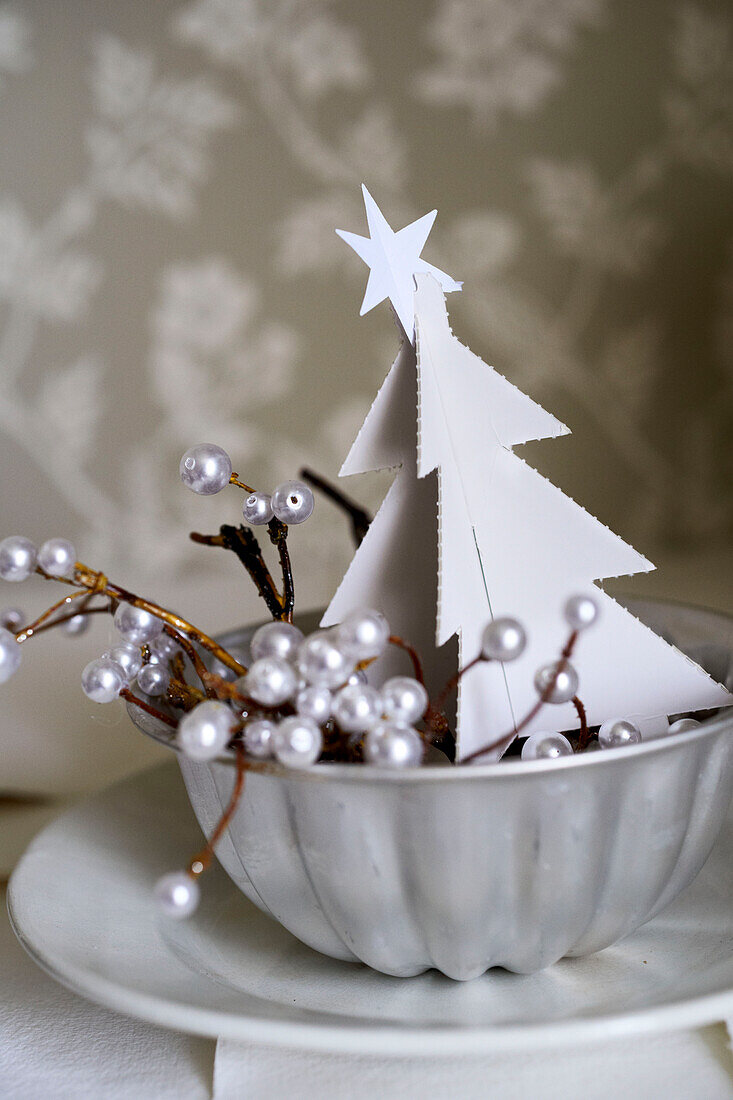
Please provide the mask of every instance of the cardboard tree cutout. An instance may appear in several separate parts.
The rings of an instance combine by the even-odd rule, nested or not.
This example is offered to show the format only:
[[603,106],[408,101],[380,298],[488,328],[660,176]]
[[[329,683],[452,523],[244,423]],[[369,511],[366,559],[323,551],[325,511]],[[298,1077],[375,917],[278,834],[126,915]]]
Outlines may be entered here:
[[[340,472],[344,475],[397,467],[398,474],[323,619],[324,627],[339,622],[349,610],[370,606],[382,610],[395,630],[415,645],[425,659],[427,684],[433,695],[452,672],[478,654],[483,628],[492,616],[513,615],[526,625],[529,641],[523,656],[509,664],[481,663],[462,680],[456,709],[457,757],[465,756],[514,727],[537,700],[533,679],[537,667],[557,657],[568,635],[561,610],[569,594],[592,591],[600,605],[599,622],[580,639],[573,659],[591,726],[621,716],[645,724],[664,715],[730,704],[732,696],[695,664],[594,585],[596,580],[650,570],[654,566],[523,461],[511,448],[526,442],[566,434],[569,430],[460,343],[450,329],[443,290],[460,290],[460,284],[418,258],[436,212],[394,234],[364,188],[371,239],[339,233],[372,268],[362,313],[389,296],[402,328],[403,345]],[[574,705],[547,706],[525,730],[572,730],[579,725]],[[458,659],[449,640],[458,636]]]

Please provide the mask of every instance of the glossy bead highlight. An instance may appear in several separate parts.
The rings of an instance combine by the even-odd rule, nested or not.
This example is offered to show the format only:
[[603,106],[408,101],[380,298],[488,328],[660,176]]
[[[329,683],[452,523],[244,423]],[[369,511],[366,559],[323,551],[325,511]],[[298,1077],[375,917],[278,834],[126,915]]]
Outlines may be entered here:
[[218,493],[229,484],[232,472],[232,465],[230,457],[224,449],[215,444],[202,443],[196,445],[185,452],[180,461],[179,471],[183,484],[192,491],[201,495],[212,495]]
[[0,579],[13,582],[20,582],[26,580],[35,569],[37,562],[37,551],[35,546],[30,540],[20,536],[10,536],[0,541]]
[[67,577],[73,572],[76,561],[76,551],[72,543],[62,538],[53,538],[44,542],[38,552],[38,565],[48,574],[55,577]]
[[299,524],[306,521],[311,515],[314,509],[314,499],[312,491],[304,482],[292,480],[279,485],[272,494],[271,505],[275,516],[283,523],[290,525]]

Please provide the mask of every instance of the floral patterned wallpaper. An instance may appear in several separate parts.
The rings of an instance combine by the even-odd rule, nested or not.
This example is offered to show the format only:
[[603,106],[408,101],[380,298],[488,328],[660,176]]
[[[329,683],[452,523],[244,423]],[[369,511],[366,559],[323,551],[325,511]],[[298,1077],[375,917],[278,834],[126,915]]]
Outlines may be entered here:
[[[478,353],[571,426],[573,438],[526,447],[529,460],[644,552],[730,539],[733,364],[733,17],[723,3],[613,0],[374,0],[162,0],[143,2],[17,0],[0,5],[0,442],[3,531],[72,536],[84,558],[129,582],[200,585],[202,559],[214,575],[231,577],[230,565],[186,542],[186,531],[233,520],[239,503],[194,499],[178,483],[177,460],[186,446],[206,438],[227,446],[242,477],[266,489],[307,463],[334,475],[397,349],[388,309],[358,318],[365,273],[333,229],[364,230],[359,184],[364,180],[394,226],[439,207],[427,257],[466,283],[449,301],[455,332]],[[303,602],[327,600],[351,553],[346,527],[325,503],[294,541],[295,563],[319,560],[319,572],[300,569]],[[347,487],[376,505],[387,487],[379,478]]]

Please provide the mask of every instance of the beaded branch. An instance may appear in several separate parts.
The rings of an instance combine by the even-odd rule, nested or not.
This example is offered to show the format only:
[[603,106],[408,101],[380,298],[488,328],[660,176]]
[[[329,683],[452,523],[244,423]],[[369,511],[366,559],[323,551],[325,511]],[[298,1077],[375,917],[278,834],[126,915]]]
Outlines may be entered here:
[[[319,761],[394,768],[453,761],[456,743],[445,708],[473,668],[488,661],[507,663],[522,655],[527,640],[524,626],[513,617],[494,618],[486,625],[480,651],[431,700],[420,656],[410,642],[392,633],[380,610],[365,609],[348,615],[339,626],[305,636],[294,622],[295,587],[288,543],[290,528],[309,519],[314,509],[312,485],[346,513],[357,545],[365,536],[371,519],[366,511],[318,475],[304,468],[300,480],[287,481],[271,494],[252,489],[235,474],[227,452],[212,444],[200,444],[184,454],[180,466],[181,481],[196,494],[211,495],[231,485],[246,493],[240,526],[223,524],[217,534],[190,533],[195,544],[230,550],[246,571],[272,619],[253,633],[248,657],[227,648],[176,613],[111,581],[105,573],[78,562],[74,548],[66,539],[52,538],[37,549],[29,540],[14,535],[0,542],[0,578],[19,582],[34,573],[74,589],[25,626],[22,611],[11,607],[0,613],[0,683],[19,667],[22,649],[34,636],[55,627],[72,636],[83,633],[94,614],[112,614],[120,642],[83,668],[82,689],[93,702],[107,703],[120,698],[175,731],[175,747],[193,761],[211,761],[233,753],[237,772],[230,802],[203,850],[192,859],[185,871],[164,876],[156,888],[161,905],[174,916],[186,916],[198,903],[198,878],[209,866],[216,845],[236,810],[248,770],[272,758],[289,769],[308,767]],[[590,595],[574,595],[564,606],[569,635],[558,659],[539,668],[534,678],[537,701],[523,718],[460,761],[460,767],[513,750],[521,733],[546,705],[574,702],[580,733],[534,732],[522,742],[523,759],[550,759],[586,751],[635,743],[642,737],[634,723],[620,719],[590,730],[571,658],[582,632],[597,620],[598,606]],[[377,687],[378,660],[390,646],[404,652],[413,675],[393,676]],[[273,576],[254,531],[263,526],[277,555],[279,578]]]

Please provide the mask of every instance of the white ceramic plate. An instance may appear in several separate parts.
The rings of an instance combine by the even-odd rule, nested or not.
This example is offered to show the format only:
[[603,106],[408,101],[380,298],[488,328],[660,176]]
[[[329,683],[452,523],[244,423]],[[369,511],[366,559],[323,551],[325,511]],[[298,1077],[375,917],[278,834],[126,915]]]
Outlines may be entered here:
[[217,866],[202,883],[203,901],[195,917],[181,924],[159,918],[150,899],[153,885],[160,873],[183,866],[202,841],[174,761],[116,786],[64,814],[35,839],[12,876],[9,891],[10,918],[21,941],[33,958],[59,981],[96,1002],[151,1022],[195,1033],[317,1049],[394,1054],[481,1052],[576,1045],[585,1040],[698,1026],[733,1016],[733,820],[730,816],[717,845],[699,878],[670,908],[624,942],[586,959],[564,960],[542,973],[526,977],[495,970],[469,983],[457,984],[433,971],[411,979],[389,978],[359,965],[339,962],[312,952],[250,904]]

